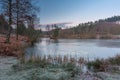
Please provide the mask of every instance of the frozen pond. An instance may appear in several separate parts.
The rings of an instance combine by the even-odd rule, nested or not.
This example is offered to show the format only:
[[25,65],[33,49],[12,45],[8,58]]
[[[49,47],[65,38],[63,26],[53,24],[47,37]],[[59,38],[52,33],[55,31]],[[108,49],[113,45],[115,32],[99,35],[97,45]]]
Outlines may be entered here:
[[35,46],[31,48],[28,48],[26,51],[27,55],[31,53],[36,55],[38,56],[47,55],[51,55],[55,56],[59,55],[64,56],[62,55],[72,56],[77,58],[78,57],[83,57],[89,59],[87,58],[94,60],[92,59],[99,58],[105,58],[112,57],[118,54],[120,54],[120,41],[119,39],[113,40],[107,40],[91,39],[66,39],[52,40],[47,38],[43,38],[41,41],[41,42],[35,44]]

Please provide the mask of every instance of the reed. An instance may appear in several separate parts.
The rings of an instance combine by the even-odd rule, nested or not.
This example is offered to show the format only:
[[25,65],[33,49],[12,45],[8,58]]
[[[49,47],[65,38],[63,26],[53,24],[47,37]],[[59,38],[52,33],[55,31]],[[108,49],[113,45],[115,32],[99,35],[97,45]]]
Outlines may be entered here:
[[[48,65],[53,64],[51,65],[55,64],[53,65],[59,65],[72,64],[76,66],[77,63],[77,66],[80,66],[86,63],[86,60],[84,58],[80,57],[81,58],[77,58],[70,56],[65,55],[63,56],[59,55],[57,56],[47,55],[41,56],[33,54],[31,55],[30,56],[28,59],[22,59],[26,61],[23,62],[28,63],[37,63],[45,65]],[[25,57],[24,56],[24,58],[25,58]]]

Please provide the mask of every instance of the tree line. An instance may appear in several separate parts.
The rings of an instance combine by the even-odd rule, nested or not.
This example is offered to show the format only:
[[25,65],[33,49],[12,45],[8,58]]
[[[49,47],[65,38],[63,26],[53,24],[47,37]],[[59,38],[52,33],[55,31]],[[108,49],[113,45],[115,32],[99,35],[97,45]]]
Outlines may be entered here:
[[106,37],[106,36],[110,34],[111,35],[119,35],[120,33],[120,24],[117,23],[117,20],[119,23],[120,19],[120,16],[115,16],[108,18],[104,19],[100,19],[100,20],[94,22],[80,23],[79,25],[72,27],[74,28],[63,29],[65,30],[60,30],[59,37],[62,38],[96,38],[96,37],[98,34]]

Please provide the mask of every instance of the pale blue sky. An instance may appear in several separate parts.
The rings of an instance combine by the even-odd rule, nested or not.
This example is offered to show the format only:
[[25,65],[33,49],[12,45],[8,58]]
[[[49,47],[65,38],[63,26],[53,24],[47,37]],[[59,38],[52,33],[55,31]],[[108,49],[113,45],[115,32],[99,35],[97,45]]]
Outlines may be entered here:
[[92,21],[105,18],[110,17],[116,15],[120,15],[120,0],[40,0],[40,1],[39,5],[41,9],[40,16],[40,23],[43,24],[55,23],[64,22],[68,22],[79,23],[83,22]]

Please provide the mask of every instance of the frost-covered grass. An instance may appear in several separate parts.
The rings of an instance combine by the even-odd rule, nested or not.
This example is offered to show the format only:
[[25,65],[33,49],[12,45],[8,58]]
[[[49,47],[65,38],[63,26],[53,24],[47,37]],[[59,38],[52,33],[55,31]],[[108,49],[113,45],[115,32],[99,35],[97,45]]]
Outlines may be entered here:
[[[0,80],[94,80],[92,79],[101,80],[120,80],[120,70],[118,70],[117,74],[116,72],[112,73],[114,72],[90,72],[86,73],[82,72],[82,68],[80,66],[76,66],[73,62],[73,60],[70,61],[66,63],[62,62],[61,64],[57,62],[57,63],[52,64],[47,62],[47,60],[45,61],[41,59],[41,60],[40,62],[37,58],[37,60],[33,59],[35,60],[26,61],[28,62],[23,62],[21,63],[17,58],[13,57],[0,57]],[[98,65],[102,63],[100,61],[96,61],[98,62],[94,63],[95,66],[99,67]],[[117,58],[118,60],[118,57]]]
[[10,74],[4,77],[5,79],[3,80],[68,80],[68,79],[70,75],[66,72],[61,69],[50,70],[48,69],[37,68],[33,68],[31,69],[25,70],[14,72],[11,73],[13,74]]
[[[79,70],[80,72],[81,70],[76,68],[74,65],[69,63],[67,64],[62,65],[58,64],[59,65],[55,64],[48,64],[48,65],[43,67],[42,65],[41,67],[41,63],[27,63],[23,64],[18,64],[13,66],[12,69],[13,67],[13,72],[16,74],[14,75],[23,73],[21,76],[22,76],[23,74],[23,78],[25,78],[25,80],[68,80],[75,77],[75,74],[78,74]],[[24,76],[25,74],[27,75],[25,76]]]
[[58,64],[47,64],[47,65],[43,67],[42,65],[41,67],[41,63],[36,62],[32,63],[34,62],[30,63],[32,62],[21,63],[15,58],[10,57],[12,58],[7,57],[9,58],[2,57],[4,58],[0,58],[0,80],[70,80],[76,76],[74,75],[78,73],[78,70],[81,71],[79,70],[81,69],[77,69],[74,65],[74,64],[69,63],[67,64],[59,65],[61,64],[56,65]]

